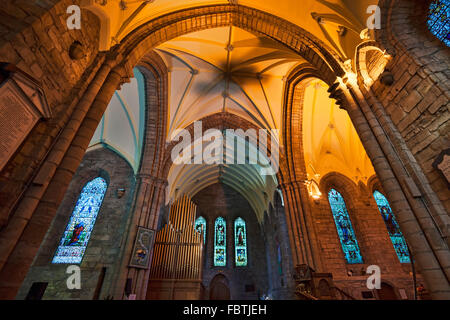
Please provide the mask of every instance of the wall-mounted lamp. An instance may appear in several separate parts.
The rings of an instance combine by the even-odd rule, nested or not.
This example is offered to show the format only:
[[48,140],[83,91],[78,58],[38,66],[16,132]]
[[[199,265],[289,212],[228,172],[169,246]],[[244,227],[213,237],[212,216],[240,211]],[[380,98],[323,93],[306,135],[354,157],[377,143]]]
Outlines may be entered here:
[[119,198],[119,199],[123,197],[126,191],[125,188],[119,188],[116,190],[117,198]]
[[306,187],[307,185],[308,192],[311,197],[314,201],[318,201],[321,198],[322,194],[316,181],[314,180],[306,180],[305,183]]

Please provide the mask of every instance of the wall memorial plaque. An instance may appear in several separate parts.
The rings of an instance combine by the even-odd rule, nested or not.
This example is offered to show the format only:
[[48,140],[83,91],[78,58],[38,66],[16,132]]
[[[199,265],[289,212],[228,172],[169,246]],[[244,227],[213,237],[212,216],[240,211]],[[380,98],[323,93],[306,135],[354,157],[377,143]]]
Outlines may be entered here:
[[144,268],[144,269],[148,268],[149,261],[151,248],[153,241],[154,235],[154,231],[143,227],[138,227],[135,243],[133,249],[130,263],[129,267]]
[[0,141],[0,172],[28,135],[40,118],[49,118],[51,115],[44,93],[39,83],[10,64],[0,64],[0,135],[2,138]]
[[450,188],[450,148],[441,152],[434,162],[433,167],[439,171],[442,177],[446,180],[447,184],[447,187]]

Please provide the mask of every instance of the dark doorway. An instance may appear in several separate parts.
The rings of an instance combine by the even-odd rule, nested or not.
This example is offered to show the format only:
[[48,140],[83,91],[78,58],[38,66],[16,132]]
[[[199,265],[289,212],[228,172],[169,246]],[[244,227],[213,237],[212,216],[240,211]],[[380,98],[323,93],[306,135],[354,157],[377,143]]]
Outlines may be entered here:
[[222,275],[216,275],[212,280],[210,284],[210,300],[230,300],[230,293],[228,281],[226,277]]
[[48,284],[47,282],[37,282],[33,283],[25,299],[26,300],[41,300],[44,294]]
[[398,300],[397,296],[393,287],[388,284],[384,283],[381,284],[381,289],[378,289],[377,291],[379,300]]

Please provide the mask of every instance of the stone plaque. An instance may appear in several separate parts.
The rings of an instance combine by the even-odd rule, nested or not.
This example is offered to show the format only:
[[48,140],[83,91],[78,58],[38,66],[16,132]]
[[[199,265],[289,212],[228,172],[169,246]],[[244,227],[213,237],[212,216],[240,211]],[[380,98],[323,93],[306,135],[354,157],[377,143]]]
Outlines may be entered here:
[[447,182],[447,185],[450,189],[450,148],[445,150],[437,157],[433,164],[433,167],[436,168]]
[[142,268],[146,269],[148,266],[150,256],[150,252],[153,241],[154,235],[154,231],[143,227],[138,227],[135,243],[134,245],[130,263],[130,267]]
[[41,116],[39,112],[33,105],[33,104],[13,82],[7,81],[0,86],[0,137],[3,137],[0,141],[0,171],[2,170],[8,161],[24,140]]

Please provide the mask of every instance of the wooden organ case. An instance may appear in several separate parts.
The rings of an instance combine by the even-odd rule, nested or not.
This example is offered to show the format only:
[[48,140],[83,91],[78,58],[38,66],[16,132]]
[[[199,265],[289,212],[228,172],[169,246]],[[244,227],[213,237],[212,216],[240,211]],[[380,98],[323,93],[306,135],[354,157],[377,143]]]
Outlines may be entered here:
[[196,206],[187,196],[184,196],[173,203],[170,207],[168,223],[156,234],[147,293],[147,299],[154,300],[194,300],[201,299],[203,295],[202,277],[203,255],[203,235],[199,233],[195,230]]

